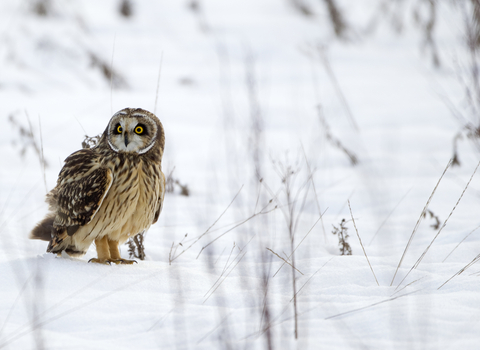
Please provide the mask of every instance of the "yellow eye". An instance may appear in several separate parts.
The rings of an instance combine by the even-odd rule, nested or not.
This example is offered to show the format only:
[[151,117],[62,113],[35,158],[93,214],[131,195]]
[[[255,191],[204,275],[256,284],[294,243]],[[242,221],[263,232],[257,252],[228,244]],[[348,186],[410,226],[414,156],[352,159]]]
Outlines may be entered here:
[[119,134],[122,133],[123,130],[120,124],[119,126],[118,124],[117,131]]
[[143,127],[139,126],[138,125],[135,129],[135,133],[138,134],[142,134],[144,130],[143,131]]

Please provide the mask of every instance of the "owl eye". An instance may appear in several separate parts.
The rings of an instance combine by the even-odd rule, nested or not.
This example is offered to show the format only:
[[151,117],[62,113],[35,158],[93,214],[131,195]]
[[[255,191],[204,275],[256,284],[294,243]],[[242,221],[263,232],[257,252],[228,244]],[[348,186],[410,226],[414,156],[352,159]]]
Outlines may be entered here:
[[123,131],[123,129],[121,125],[119,124],[117,124],[114,130],[114,133],[117,134],[121,134]]
[[139,134],[140,135],[144,133],[144,128],[142,126],[138,125],[137,125],[134,130],[136,134]]

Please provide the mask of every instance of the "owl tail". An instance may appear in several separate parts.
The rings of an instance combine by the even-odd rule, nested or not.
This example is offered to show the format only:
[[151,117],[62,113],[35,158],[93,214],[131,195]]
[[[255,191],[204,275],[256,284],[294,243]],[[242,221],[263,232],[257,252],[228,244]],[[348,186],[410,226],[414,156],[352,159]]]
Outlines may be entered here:
[[70,235],[68,235],[68,230],[64,228],[60,229],[54,229],[54,233],[51,239],[47,248],[47,252],[53,253],[59,255],[64,251],[72,257],[80,257],[86,254],[86,250],[84,250],[77,248]]
[[31,232],[29,238],[32,239],[37,239],[46,241],[50,241],[52,237],[51,236],[55,215],[53,214],[49,215],[39,222]]
[[[55,218],[55,214],[46,216],[41,222],[39,222],[31,232],[29,238],[49,241],[47,252],[48,252],[60,255],[63,250],[72,257],[82,257],[86,252],[77,248],[73,242],[71,237],[68,233],[68,229],[64,228],[54,228],[53,223]],[[74,228],[78,229],[78,226]]]

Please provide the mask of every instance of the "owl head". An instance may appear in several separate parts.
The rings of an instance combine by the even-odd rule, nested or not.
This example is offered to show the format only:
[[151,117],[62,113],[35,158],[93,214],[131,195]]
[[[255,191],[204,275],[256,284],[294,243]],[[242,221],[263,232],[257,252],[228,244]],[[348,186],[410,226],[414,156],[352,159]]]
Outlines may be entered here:
[[154,149],[160,149],[161,153],[163,154],[165,140],[163,126],[157,117],[152,113],[139,108],[126,108],[114,114],[111,119],[105,132],[106,139],[110,148],[115,152],[123,152],[141,154],[145,154]]

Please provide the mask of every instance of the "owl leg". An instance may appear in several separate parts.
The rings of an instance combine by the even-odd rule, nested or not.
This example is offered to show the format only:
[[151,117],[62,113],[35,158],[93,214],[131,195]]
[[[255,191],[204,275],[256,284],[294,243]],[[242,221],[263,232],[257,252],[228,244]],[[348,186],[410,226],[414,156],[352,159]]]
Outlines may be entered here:
[[111,261],[117,264],[129,264],[138,263],[134,260],[130,260],[122,259],[118,247],[120,242],[112,240],[108,240],[108,244],[111,258]]
[[98,258],[93,258],[88,261],[90,262],[104,264],[110,264],[112,261],[110,254],[109,246],[107,236],[105,236],[99,239],[95,239],[95,242],[97,253]]

